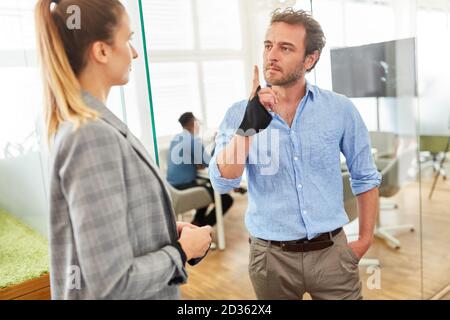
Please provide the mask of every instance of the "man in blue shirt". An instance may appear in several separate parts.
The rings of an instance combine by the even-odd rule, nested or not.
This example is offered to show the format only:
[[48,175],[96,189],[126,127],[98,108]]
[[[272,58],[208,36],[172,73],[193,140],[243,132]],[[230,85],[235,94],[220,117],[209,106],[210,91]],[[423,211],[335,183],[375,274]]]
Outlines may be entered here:
[[[359,278],[358,261],[371,246],[378,207],[378,187],[381,181],[381,176],[374,166],[367,129],[353,103],[346,97],[317,87],[306,81],[305,74],[315,67],[325,43],[325,38],[319,23],[303,10],[286,9],[274,11],[264,42],[263,71],[268,87],[260,89],[258,69],[255,65],[252,93],[249,100],[236,103],[227,111],[216,139],[216,152],[210,163],[209,172],[214,189],[220,192],[226,192],[238,186],[245,168],[247,174],[249,201],[245,222],[250,235],[250,251],[249,274],[258,299],[301,299],[306,291],[315,299],[361,299],[361,283]],[[359,240],[349,243],[341,227],[349,222],[343,206],[343,190],[340,157],[341,151],[345,157],[350,174],[353,193],[357,195],[359,212]]]
[[[197,136],[199,131],[199,126],[198,121],[195,117],[192,112],[186,112],[180,116],[179,121],[184,130],[181,133],[175,136],[170,145],[168,161],[167,180],[175,189],[183,190],[194,187],[200,186],[205,187],[213,198],[213,190],[209,182],[202,184],[197,183],[197,170],[202,169],[208,166],[210,158],[201,141]],[[216,224],[216,216],[214,207],[207,215],[208,206],[197,210],[192,224],[199,226],[209,225],[212,226]],[[226,193],[221,195],[223,215],[231,207],[233,200],[231,196]]]

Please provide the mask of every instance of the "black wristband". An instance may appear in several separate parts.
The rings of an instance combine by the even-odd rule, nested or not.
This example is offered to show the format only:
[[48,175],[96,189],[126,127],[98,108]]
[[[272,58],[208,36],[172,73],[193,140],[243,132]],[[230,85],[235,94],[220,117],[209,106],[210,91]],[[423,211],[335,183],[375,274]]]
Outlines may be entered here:
[[257,94],[262,87],[258,86],[255,96],[248,102],[244,116],[244,117],[236,133],[237,134],[243,136],[251,136],[267,128],[272,120],[272,116],[261,103]]
[[181,244],[177,241],[172,244],[178,251],[179,251],[183,265],[184,266],[185,266],[187,259],[187,257],[184,251],[181,246]]
[[205,258],[210,249],[211,245],[211,243],[208,248],[208,249],[203,256],[195,258],[190,259],[188,262],[189,265],[193,266],[197,264],[204,258]]

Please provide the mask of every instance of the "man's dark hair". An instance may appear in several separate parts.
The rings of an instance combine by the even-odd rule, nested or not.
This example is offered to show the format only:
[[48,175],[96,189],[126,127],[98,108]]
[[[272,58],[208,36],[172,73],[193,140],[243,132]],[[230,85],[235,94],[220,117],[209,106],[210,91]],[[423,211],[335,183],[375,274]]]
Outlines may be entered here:
[[189,125],[192,121],[196,119],[192,112],[186,112],[182,114],[178,120],[182,127],[184,128]]
[[[283,22],[292,25],[301,25],[305,27],[306,33],[305,46],[306,48],[305,53],[305,57],[317,51],[319,54],[319,58],[323,48],[326,42],[325,36],[321,27],[319,23],[307,12],[303,10],[295,10],[290,7],[288,8],[275,10],[272,14],[270,25],[273,25],[274,23]],[[306,72],[310,72],[315,66],[320,59],[317,59],[316,63]]]

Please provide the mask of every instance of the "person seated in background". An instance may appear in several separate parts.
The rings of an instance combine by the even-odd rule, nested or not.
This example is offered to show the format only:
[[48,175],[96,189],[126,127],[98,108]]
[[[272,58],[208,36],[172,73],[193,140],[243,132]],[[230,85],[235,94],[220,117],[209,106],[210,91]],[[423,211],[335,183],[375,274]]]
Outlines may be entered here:
[[[182,114],[178,120],[184,130],[175,136],[170,145],[168,161],[167,180],[172,186],[179,190],[183,190],[200,186],[205,187],[213,199],[213,189],[209,181],[205,184],[197,183],[197,170],[203,169],[208,166],[211,156],[207,153],[203,144],[198,136],[199,128],[199,122],[192,112],[187,112]],[[208,206],[197,210],[193,220],[192,224],[199,226],[209,225],[212,226],[216,223],[215,207],[207,214]],[[231,206],[233,202],[233,198],[228,194],[221,194],[223,214],[225,214]]]

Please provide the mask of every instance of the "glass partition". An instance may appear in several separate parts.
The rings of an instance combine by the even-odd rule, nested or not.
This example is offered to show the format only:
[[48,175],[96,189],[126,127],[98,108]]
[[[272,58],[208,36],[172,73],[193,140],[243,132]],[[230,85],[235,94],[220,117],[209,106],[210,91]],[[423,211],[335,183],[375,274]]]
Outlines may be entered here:
[[[213,146],[214,135],[228,108],[235,102],[248,98],[251,87],[253,65],[262,66],[263,41],[272,11],[277,8],[290,6],[312,12],[323,28],[328,42],[315,69],[306,76],[308,80],[319,87],[347,95],[359,111],[370,133],[374,161],[383,178],[380,194],[380,211],[374,244],[359,265],[364,299],[450,299],[450,241],[449,176],[450,96],[447,90],[450,48],[450,1],[397,0],[172,0],[124,0],[135,34],[133,42],[139,55],[133,66],[130,83],[123,87],[112,89],[107,105],[142,142],[165,174],[170,141],[183,130],[178,121],[181,114],[190,111],[200,120],[200,137],[209,151]],[[2,94],[0,113],[0,208],[10,213],[43,235],[48,237],[48,154],[43,132],[41,82],[37,68],[33,18],[34,0],[0,2],[0,86]],[[224,221],[226,250],[212,250],[203,263],[189,270],[189,283],[181,288],[184,299],[256,299],[248,275],[248,234],[244,224],[247,196],[242,190],[231,192],[234,202]],[[355,215],[345,229],[350,240],[358,237],[358,220]],[[355,204],[355,197],[348,192],[344,201]]]
[[[380,210],[375,233],[374,243],[360,264],[360,274],[363,284],[363,292],[366,299],[421,299],[421,242],[420,177],[417,153],[418,143],[418,99],[416,89],[416,5],[415,1],[340,1],[313,1],[313,15],[322,25],[328,41],[315,72],[316,84],[323,88],[344,94],[351,99],[360,113],[370,133],[375,163],[382,176],[383,181],[380,190]],[[358,234],[358,218],[345,227],[349,239]]]
[[450,299],[450,252],[449,248],[450,238],[450,199],[449,195],[450,187],[448,178],[450,173],[449,159],[450,113],[450,94],[448,90],[448,84],[450,80],[448,73],[450,66],[448,59],[450,52],[450,34],[449,25],[450,19],[449,2],[445,1],[433,3],[426,1],[418,1],[417,16],[419,88],[420,95],[419,124],[420,146],[419,150],[421,173],[422,235],[423,262],[422,266],[423,282],[423,298],[428,299]]
[[34,1],[24,0],[0,3],[0,36],[2,40],[0,44],[0,84],[2,100],[0,112],[0,208],[14,215],[31,226],[43,235],[47,236],[48,231],[47,178],[45,171],[47,164],[46,154],[41,149],[43,127],[40,115],[42,107],[40,76],[38,71],[35,53],[34,24],[33,13]]
[[[2,94],[2,107],[0,111],[0,208],[12,214],[45,236],[48,236],[48,152],[42,116],[42,95],[40,74],[38,69],[35,43],[34,12],[35,0],[21,0],[0,3],[0,55],[0,86]],[[145,59],[138,59],[134,66],[129,85],[122,87],[115,87],[111,91],[107,104],[114,114],[124,121],[135,135],[142,140],[150,154],[154,157],[151,111],[146,79]],[[134,43],[139,55],[143,57],[141,25],[139,19],[131,18],[135,35]],[[132,17],[139,17],[138,1],[122,1]]]
[[[443,60],[448,53],[447,35],[449,22],[448,3],[407,0],[396,1],[352,0],[272,1],[266,0],[230,1],[142,1],[147,34],[154,103],[157,140],[160,154],[167,153],[170,141],[181,129],[177,120],[182,112],[191,111],[202,120],[204,142],[209,142],[231,103],[246,98],[250,89],[253,65],[262,65],[263,41],[272,11],[277,8],[291,6],[311,12],[323,27],[327,40],[327,44],[314,71],[307,75],[308,80],[322,88],[343,93],[353,101],[369,130],[375,164],[384,177],[380,190],[380,211],[374,244],[360,264],[360,273],[365,299],[429,299],[448,283],[449,263],[447,239],[449,231],[445,193],[446,160],[440,170],[448,135],[448,95],[435,84],[445,85]],[[237,269],[242,281],[239,291],[225,285],[227,293],[218,296],[254,298],[246,271]],[[183,296],[187,298],[209,298],[197,291],[199,287],[198,281],[207,281],[205,270],[194,272],[191,281],[197,283],[184,289]],[[212,263],[230,279],[235,278],[220,261],[231,254],[227,250],[213,254]],[[240,232],[247,234],[242,226],[246,203],[245,198],[234,214]],[[357,236],[358,219],[349,223],[345,228],[349,238]],[[441,172],[431,201],[425,199],[437,172]],[[226,237],[238,241],[246,238],[226,229]],[[239,252],[247,252],[245,246],[237,246]],[[243,254],[241,267],[248,261]],[[225,225],[236,226],[225,218]],[[442,50],[436,53],[436,43]]]
[[246,44],[244,40],[242,7],[245,5],[244,1],[218,1],[192,0],[166,1],[148,0],[142,2],[142,12],[147,39],[148,56],[152,87],[152,98],[154,105],[155,124],[159,153],[165,153],[168,149],[170,140],[182,130],[178,120],[182,113],[191,111],[201,121],[202,133],[206,141],[211,142],[212,136],[232,102],[243,98],[246,94],[245,72]]

